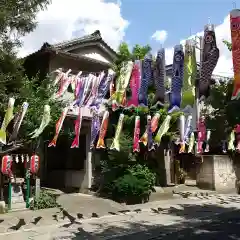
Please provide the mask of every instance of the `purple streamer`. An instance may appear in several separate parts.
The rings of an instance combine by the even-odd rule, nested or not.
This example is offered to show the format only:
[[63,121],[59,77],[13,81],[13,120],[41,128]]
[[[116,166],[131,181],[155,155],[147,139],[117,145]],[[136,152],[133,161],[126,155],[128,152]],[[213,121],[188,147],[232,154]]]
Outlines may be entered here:
[[85,86],[86,83],[85,78],[80,78],[82,79],[78,80],[82,82],[80,83],[79,84],[77,92],[76,100],[73,105],[75,106],[76,105],[80,105],[78,104],[82,101],[83,95],[84,90]]
[[153,72],[152,71],[152,56],[149,52],[144,58],[142,65],[142,76],[141,85],[139,93],[139,105],[147,107],[148,105],[148,101],[147,96],[148,86],[151,84]]
[[176,45],[174,49],[174,52],[172,69],[171,96],[170,108],[169,110],[170,112],[176,108],[177,109],[181,108],[180,107],[181,101],[181,92],[183,83],[184,71],[184,54],[182,45]]
[[113,79],[115,76],[115,72],[109,70],[108,74],[103,77],[99,85],[97,95],[96,97],[90,105],[90,109],[94,112],[98,112],[101,104],[109,89],[110,84]]
[[91,128],[91,138],[90,149],[93,149],[94,147],[94,145],[95,141],[100,129],[100,124],[101,124],[100,122],[99,115],[95,114],[93,114]]

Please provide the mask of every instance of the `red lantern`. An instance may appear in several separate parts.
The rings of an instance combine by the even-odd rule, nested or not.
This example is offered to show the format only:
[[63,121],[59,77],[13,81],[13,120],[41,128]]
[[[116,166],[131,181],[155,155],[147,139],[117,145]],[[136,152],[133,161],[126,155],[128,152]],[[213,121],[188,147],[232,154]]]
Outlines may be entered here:
[[30,171],[32,174],[36,174],[38,172],[40,165],[40,160],[39,156],[35,155],[33,155],[32,157],[31,155],[30,164]]
[[7,175],[10,177],[12,176],[12,169],[11,171],[12,163],[13,161],[11,156],[7,155],[5,157],[4,155],[2,159],[1,170],[2,174]]

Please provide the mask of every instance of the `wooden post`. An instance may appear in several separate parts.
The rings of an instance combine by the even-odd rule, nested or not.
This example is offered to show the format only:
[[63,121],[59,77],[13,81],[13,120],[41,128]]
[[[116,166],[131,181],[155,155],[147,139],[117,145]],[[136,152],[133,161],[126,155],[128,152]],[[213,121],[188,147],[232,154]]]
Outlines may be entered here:
[[29,169],[26,169],[26,208],[29,208],[30,204],[30,200],[29,202],[30,198],[30,173]]
[[167,186],[169,186],[171,183],[171,170],[170,166],[171,164],[170,162],[171,158],[170,160],[171,156],[170,158],[170,152],[169,148],[165,149],[164,150],[164,164],[166,176],[166,181],[165,181]]
[[40,194],[40,177],[39,179],[36,175],[35,184],[35,197],[38,198]]
[[86,138],[86,159],[85,170],[87,178],[87,186],[88,190],[91,188],[92,184],[92,152],[90,148],[90,135],[91,134],[87,133]]
[[8,209],[11,210],[12,204],[12,185],[11,180],[9,177],[8,188]]

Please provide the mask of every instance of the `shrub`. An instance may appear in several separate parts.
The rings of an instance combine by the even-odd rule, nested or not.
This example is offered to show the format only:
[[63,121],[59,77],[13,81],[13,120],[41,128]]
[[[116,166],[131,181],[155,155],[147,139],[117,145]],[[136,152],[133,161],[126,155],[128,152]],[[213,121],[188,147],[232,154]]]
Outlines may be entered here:
[[41,190],[40,193],[39,197],[34,197],[33,201],[30,204],[30,209],[33,210],[43,209],[50,208],[58,207],[58,204],[56,198],[58,197],[55,194],[51,193],[50,192],[45,190]]
[[108,184],[108,188],[109,194],[111,191],[112,198],[115,200],[129,204],[141,203],[144,202],[148,201],[149,196],[154,189],[154,186],[156,178],[155,174],[151,172],[147,166],[143,166],[139,164],[138,164],[129,168],[124,175],[121,176],[116,179],[111,183]]

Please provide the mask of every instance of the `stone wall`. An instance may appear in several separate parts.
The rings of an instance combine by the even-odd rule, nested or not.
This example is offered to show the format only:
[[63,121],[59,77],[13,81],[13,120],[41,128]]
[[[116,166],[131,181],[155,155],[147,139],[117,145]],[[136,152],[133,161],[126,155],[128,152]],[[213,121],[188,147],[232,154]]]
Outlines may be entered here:
[[202,162],[198,164],[197,169],[197,175],[196,180],[198,188],[213,190],[228,190],[233,189],[235,188],[236,180],[236,169],[237,167],[235,166],[233,161],[229,156],[225,155],[204,155],[200,158],[202,158]]

